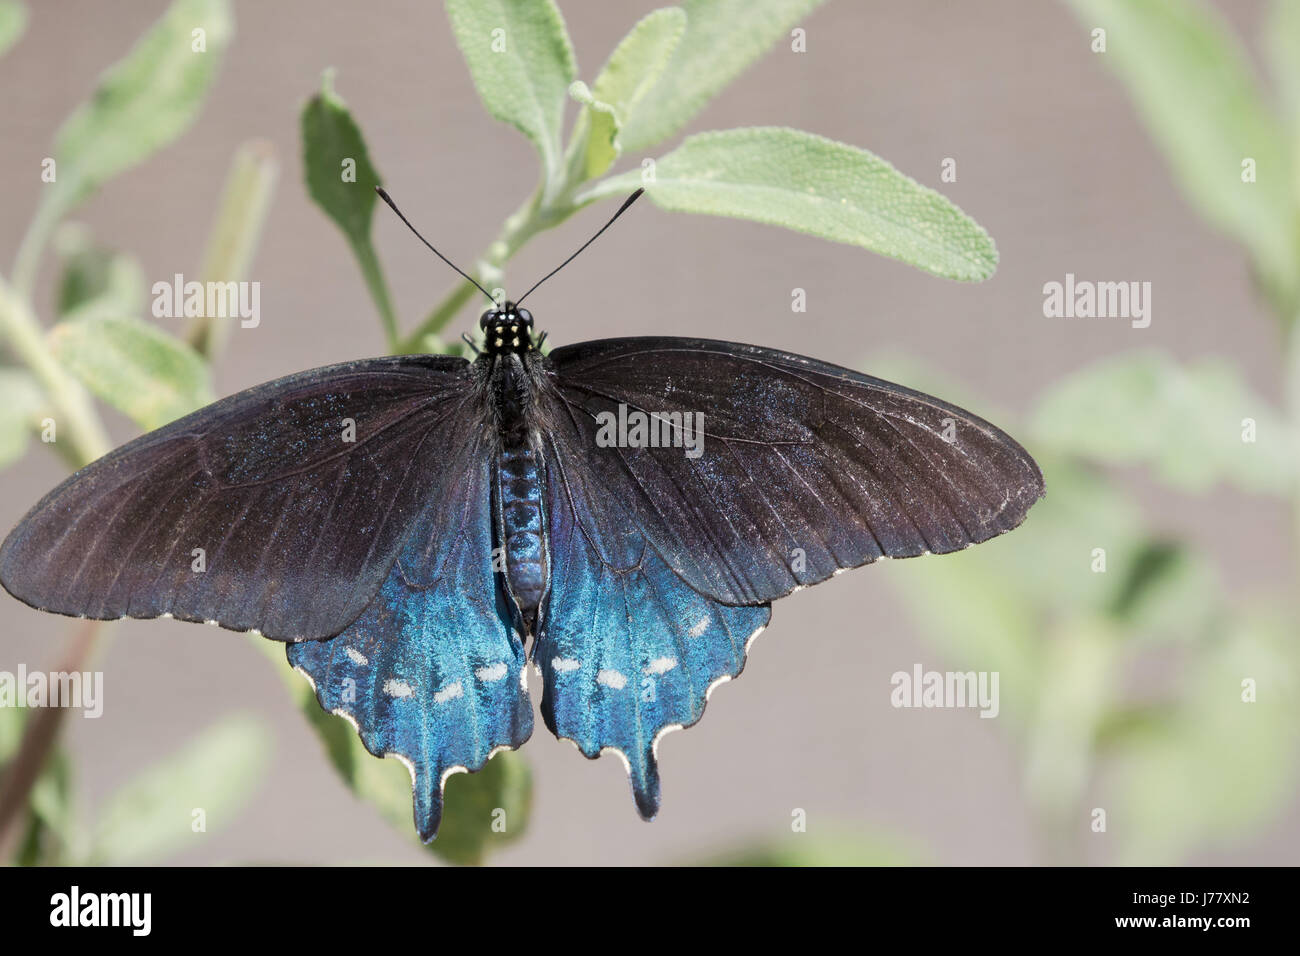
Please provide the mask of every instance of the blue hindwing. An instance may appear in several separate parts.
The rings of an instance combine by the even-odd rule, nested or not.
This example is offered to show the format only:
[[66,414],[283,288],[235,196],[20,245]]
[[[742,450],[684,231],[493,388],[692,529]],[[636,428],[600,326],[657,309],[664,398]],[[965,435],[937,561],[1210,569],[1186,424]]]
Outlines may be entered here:
[[608,749],[619,751],[626,761],[638,812],[649,820],[659,811],[660,791],[656,755],[658,737],[668,728],[689,726],[701,718],[712,685],[741,673],[748,643],[766,624],[771,614],[769,605],[730,607],[702,595],[683,582],[647,544],[636,567],[618,570],[603,562],[587,536],[597,523],[574,514],[570,498],[564,491],[561,467],[553,461],[548,470],[552,580],[533,655],[543,674],[542,714],[551,732],[574,742],[589,759]]
[[441,816],[443,785],[453,769],[480,770],[495,750],[520,746],[532,734],[532,708],[523,682],[524,652],[493,570],[488,465],[484,456],[476,456],[460,484],[438,504],[430,504],[416,522],[399,557],[374,600],[346,630],[332,639],[288,645],[288,661],[312,681],[322,708],[351,718],[366,748],[376,756],[395,755],[404,761],[412,773],[416,827],[426,843],[435,837]]

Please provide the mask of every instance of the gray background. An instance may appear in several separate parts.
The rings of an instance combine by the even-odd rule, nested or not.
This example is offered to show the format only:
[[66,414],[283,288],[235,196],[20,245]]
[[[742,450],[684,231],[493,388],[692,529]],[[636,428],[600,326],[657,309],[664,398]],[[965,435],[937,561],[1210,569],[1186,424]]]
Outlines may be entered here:
[[[1185,358],[1221,352],[1237,361],[1260,392],[1277,399],[1281,374],[1269,316],[1253,296],[1243,258],[1188,210],[1114,80],[1063,6],[1048,2],[838,2],[807,19],[808,53],[795,56],[783,44],[711,104],[691,130],[769,123],[795,126],[872,149],[921,181],[940,188],[993,233],[1002,255],[997,276],[981,285],[955,284],[845,246],[751,224],[663,213],[646,202],[528,303],[555,343],[619,334],[689,334],[751,341],[857,365],[882,347],[921,357],[1010,415],[1009,430],[1048,384],[1092,358],[1134,347],[1158,347]],[[498,863],[669,862],[752,837],[788,834],[791,808],[805,808],[812,829],[840,825],[888,830],[941,863],[1017,863],[1037,860],[1012,743],[999,725],[968,712],[895,710],[888,705],[888,675],[913,664],[944,665],[912,628],[882,577],[866,569],[781,601],[741,680],[720,688],[700,726],[668,738],[661,752],[665,805],[653,826],[638,821],[618,760],[587,761],[540,726],[525,751],[536,777],[532,832]],[[438,3],[236,3],[237,37],[204,116],[181,141],[111,184],[79,214],[100,237],[138,254],[150,282],[195,270],[233,147],[254,136],[273,142],[284,168],[252,277],[262,283],[262,327],[235,333],[215,379],[222,395],[297,370],[383,351],[376,318],[346,245],[301,187],[296,114],[326,66],[338,67],[337,87],[362,123],[374,161],[407,214],[454,260],[469,263],[535,183],[532,146],[482,111]],[[420,861],[426,858],[346,791],[263,658],[238,635],[170,622],[125,622],[102,661],[107,683],[105,716],[69,725],[84,808],[229,709],[252,709],[275,740],[275,761],[254,805],[176,858],[181,861]],[[60,122],[166,4],[62,2],[37,3],[27,36],[0,64],[0,261],[10,261],[38,197],[40,163]],[[1272,591],[1295,579],[1284,506],[1219,489],[1204,499],[1161,493],[1134,474],[1128,479],[1160,525],[1215,550],[1232,586]],[[1125,322],[1045,320],[1041,287],[1071,271],[1082,277],[1151,280],[1155,289],[1152,327],[1133,331]],[[401,315],[409,327],[448,288],[451,274],[381,209],[374,232]],[[585,80],[650,2],[567,0],[563,5]],[[0,600],[0,669],[47,666],[65,636],[64,621]],[[7,528],[65,472],[40,448],[1,477],[0,527]],[[533,241],[512,264],[515,285],[545,273],[600,224],[602,206]],[[1300,809],[1295,800],[1283,818],[1204,861],[1294,862]],[[1254,49],[1261,5],[1237,1],[1222,5]],[[809,313],[791,319],[790,289],[807,289]],[[940,160],[957,157],[959,182],[939,183]],[[130,424],[110,418],[115,440],[132,436]]]

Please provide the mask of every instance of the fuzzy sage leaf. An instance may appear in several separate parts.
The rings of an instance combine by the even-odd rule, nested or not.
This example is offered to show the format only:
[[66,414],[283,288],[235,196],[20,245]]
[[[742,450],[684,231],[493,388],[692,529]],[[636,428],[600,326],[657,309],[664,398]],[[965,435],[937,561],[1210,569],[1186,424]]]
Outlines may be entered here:
[[620,136],[624,150],[637,150],[658,143],[678,132],[720,91],[804,17],[826,0],[687,0],[681,5],[688,19],[685,33],[651,94],[639,99]]
[[[988,278],[996,269],[997,255],[993,241],[981,227],[939,193],[912,180],[870,152],[809,133],[786,128],[762,127],[697,134],[655,163],[653,181],[646,179],[647,195],[661,208],[674,211],[726,216],[782,226],[833,241],[856,245],[947,278],[976,281]],[[599,182],[577,197],[579,203],[630,192],[643,183],[643,170],[634,171]]]
[[1139,113],[1191,202],[1211,222],[1250,249],[1270,289],[1284,295],[1295,295],[1294,263],[1300,259],[1292,196],[1294,173],[1279,129],[1256,83],[1248,58],[1219,19],[1201,4],[1166,0],[1069,0],[1084,24],[1107,29],[1108,47],[1103,59],[1115,69],[1127,86]]
[[623,125],[655,85],[685,32],[687,22],[685,13],[679,7],[667,7],[654,11],[639,21],[613,52],[590,89],[578,82],[570,90],[571,97],[585,105],[573,137],[575,147],[581,149],[581,179],[592,179],[604,173],[622,152],[620,133]]
[[146,430],[157,428],[213,401],[206,364],[189,346],[152,325],[136,318],[91,316],[64,321],[54,326],[47,335],[48,346],[59,362],[97,396],[117,408]]
[[194,838],[194,809],[202,808],[204,828],[214,828],[228,821],[252,796],[270,759],[268,737],[257,721],[246,715],[232,715],[222,719],[175,752],[138,775],[109,797],[95,825],[90,848],[90,862],[122,864],[156,859],[189,843]]
[[44,397],[34,377],[25,369],[0,367],[0,468],[20,458],[26,450],[29,436],[36,422],[37,413],[44,407]]
[[1166,484],[1188,491],[1205,491],[1224,480],[1253,493],[1287,494],[1300,471],[1295,436],[1276,409],[1249,388],[1236,368],[1210,359],[1183,366],[1160,353],[1142,351],[1100,361],[1067,377],[1044,396],[1035,415],[1034,429],[1042,443],[1113,465],[1146,465]]
[[1265,42],[1278,91],[1278,99],[1289,128],[1293,143],[1300,134],[1300,5],[1291,0],[1274,0],[1265,32]]
[[301,134],[305,180],[310,197],[341,229],[357,260],[372,298],[380,315],[390,347],[397,341],[397,322],[387,285],[371,239],[371,223],[378,198],[374,188],[381,183],[379,174],[371,163],[362,133],[343,101],[334,91],[331,74],[327,72],[323,78],[321,91],[309,100],[301,114]]
[[132,256],[118,252],[96,242],[86,227],[77,223],[65,223],[56,234],[53,244],[62,266],[55,292],[55,310],[59,318],[78,317],[91,313],[110,315],[134,315],[143,313],[146,302],[146,282],[138,261]]
[[562,168],[562,124],[567,92],[577,72],[573,51],[561,13],[553,0],[447,0],[446,8],[455,36],[485,107],[492,116],[519,129],[534,143],[542,160],[544,179],[549,185],[557,182]]
[[143,36],[131,53],[103,75],[93,97],[67,119],[56,138],[57,179],[46,194],[45,203],[61,214],[81,201],[107,180],[146,159],[152,153],[178,137],[193,122],[214,79],[234,29],[227,0],[176,0],[153,28]]
[[0,0],[0,56],[2,56],[21,38],[26,26],[28,15],[25,5],[14,0]]
[[463,865],[480,865],[489,852],[516,841],[526,832],[532,802],[532,778],[528,762],[516,752],[504,751],[491,758],[480,772],[472,774],[454,774],[447,780],[445,797],[447,809],[438,837],[432,847],[443,859]]

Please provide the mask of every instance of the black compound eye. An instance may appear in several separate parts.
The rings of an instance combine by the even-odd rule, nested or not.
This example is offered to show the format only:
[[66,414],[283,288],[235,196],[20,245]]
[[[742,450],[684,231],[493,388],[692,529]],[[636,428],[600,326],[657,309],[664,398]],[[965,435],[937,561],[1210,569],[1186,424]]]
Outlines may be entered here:
[[517,315],[520,322],[530,328],[533,324],[533,318],[530,312],[526,309],[521,309],[517,310]]
[[498,313],[494,310],[488,310],[483,313],[479,321],[480,329],[485,331]]

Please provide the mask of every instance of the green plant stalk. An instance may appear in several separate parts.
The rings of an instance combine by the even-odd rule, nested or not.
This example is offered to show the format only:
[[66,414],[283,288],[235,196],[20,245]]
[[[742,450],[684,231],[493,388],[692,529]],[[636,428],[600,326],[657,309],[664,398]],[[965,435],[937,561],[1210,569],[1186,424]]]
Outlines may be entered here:
[[56,411],[56,434],[55,449],[76,469],[106,454],[111,445],[89,395],[83,387],[66,372],[47,348],[42,330],[24,296],[0,277],[0,333],[14,354],[27,365],[44,388]]
[[[88,392],[66,372],[46,347],[43,333],[24,296],[0,277],[0,334],[13,353],[26,364],[41,383],[56,412],[56,427],[65,440],[53,442],[56,450],[74,470],[104,455],[111,446]],[[48,708],[39,711],[25,726],[19,751],[9,768],[0,792],[0,860],[7,856],[8,835],[56,743],[66,709]],[[85,659],[93,652],[102,622],[88,621],[79,630],[61,665],[62,671],[82,670]],[[24,241],[25,248],[39,250],[42,243]],[[34,226],[29,237],[39,230]]]
[[[1300,462],[1300,318],[1294,318],[1289,324],[1283,325],[1285,361],[1284,380],[1286,417],[1290,427],[1284,439],[1290,443],[1293,457]],[[1295,480],[1291,505],[1293,524],[1293,549],[1296,562],[1300,567],[1300,475]]]
[[53,230],[61,217],[61,211],[47,202],[42,201],[20,244],[11,273],[12,287],[23,300],[31,301],[40,258]]
[[350,245],[361,266],[361,270],[371,296],[376,305],[381,321],[387,347],[391,350],[400,348],[399,343],[400,334],[397,325],[396,314],[383,278],[380,264],[372,246],[363,242],[351,242]]
[[[46,707],[35,710],[26,721],[18,751],[8,766],[0,790],[0,860],[7,859],[12,849],[13,827],[22,817],[21,811],[29,805],[29,797],[56,743],[68,710],[64,707]],[[96,648],[97,640],[105,622],[94,620],[79,621],[71,641],[55,669],[62,672],[79,672],[85,669]]]
[[[260,238],[278,175],[278,164],[271,145],[262,140],[242,144],[236,151],[208,240],[200,272],[201,280],[218,282],[239,281],[245,278]],[[214,322],[210,315],[197,319],[186,338],[200,355],[210,359],[221,350],[229,336],[231,321]]]

